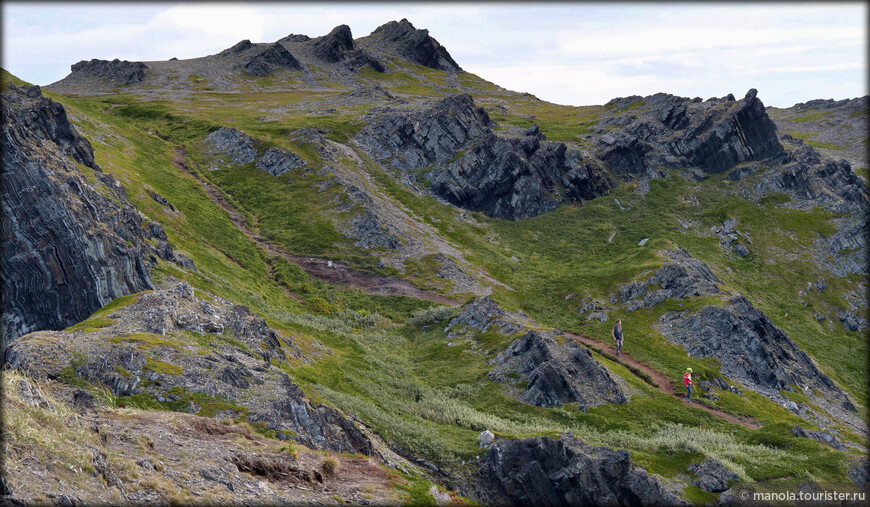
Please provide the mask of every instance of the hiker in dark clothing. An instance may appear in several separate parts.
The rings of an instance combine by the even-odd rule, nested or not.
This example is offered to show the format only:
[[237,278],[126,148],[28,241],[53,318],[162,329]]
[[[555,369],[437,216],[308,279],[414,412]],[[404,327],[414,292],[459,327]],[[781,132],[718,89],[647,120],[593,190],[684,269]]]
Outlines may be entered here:
[[621,320],[618,320],[616,324],[612,329],[612,333],[615,343],[616,352],[617,356],[621,356],[621,350],[623,343],[623,337]]

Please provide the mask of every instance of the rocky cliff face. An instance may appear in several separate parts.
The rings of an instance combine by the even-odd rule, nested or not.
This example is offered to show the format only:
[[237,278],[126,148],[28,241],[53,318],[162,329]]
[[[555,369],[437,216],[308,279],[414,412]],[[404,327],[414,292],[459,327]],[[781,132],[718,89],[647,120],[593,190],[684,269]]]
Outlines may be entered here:
[[365,47],[379,46],[380,50],[390,53],[397,53],[402,58],[427,67],[448,71],[462,71],[459,65],[453,60],[448,51],[429,35],[428,30],[415,28],[406,18],[398,22],[391,21],[375,29],[370,36],[361,41]]
[[61,105],[42,96],[38,87],[26,89],[10,85],[3,93],[3,163],[2,186],[3,220],[2,245],[3,256],[2,277],[4,308],[2,320],[6,339],[13,339],[33,330],[60,329],[80,321],[116,297],[152,288],[149,274],[150,266],[158,257],[192,267],[192,262],[174,252],[160,226],[144,218],[129,202],[121,185],[96,165],[90,144],[75,131]]
[[776,137],[776,127],[767,115],[755,89],[751,89],[742,100],[736,101],[732,95],[722,99],[690,99],[662,93],[643,98],[636,96],[611,100],[606,106],[609,110],[606,118],[599,123],[596,132],[601,136],[596,139],[597,155],[613,169],[629,177],[636,177],[658,167],[674,168],[695,167],[711,173],[722,172],[742,162],[765,159],[781,153],[783,149]]
[[629,452],[622,450],[618,451],[589,445],[566,433],[555,440],[544,437],[496,441],[486,454],[474,488],[478,500],[489,505],[677,505],[686,503],[666,491],[654,476],[639,468],[633,466]]
[[375,159],[400,171],[412,171],[429,166],[433,167],[423,177],[431,193],[459,207],[484,213],[493,217],[515,220],[536,216],[553,209],[562,201],[590,199],[606,192],[613,184],[599,164],[582,156],[576,149],[570,149],[563,143],[549,142],[536,126],[527,130],[520,136],[496,136],[492,130],[493,124],[486,112],[476,106],[470,96],[464,94],[445,98],[435,103],[432,107],[413,116],[405,114],[388,114],[369,123],[358,137],[358,141]]
[[[165,404],[168,408],[206,415],[243,417],[252,422],[259,422],[277,433],[278,438],[295,440],[313,448],[371,455],[374,451],[370,439],[350,421],[331,407],[311,403],[301,390],[273,362],[283,361],[304,362],[310,360],[296,348],[289,337],[275,332],[260,318],[245,308],[210,294],[199,299],[188,284],[182,283],[166,289],[137,295],[134,301],[102,316],[111,323],[95,322],[88,332],[41,332],[22,337],[7,348],[6,360],[9,367],[19,369],[36,379],[77,377],[90,383],[108,386],[114,395]],[[200,348],[207,343],[210,349]]]

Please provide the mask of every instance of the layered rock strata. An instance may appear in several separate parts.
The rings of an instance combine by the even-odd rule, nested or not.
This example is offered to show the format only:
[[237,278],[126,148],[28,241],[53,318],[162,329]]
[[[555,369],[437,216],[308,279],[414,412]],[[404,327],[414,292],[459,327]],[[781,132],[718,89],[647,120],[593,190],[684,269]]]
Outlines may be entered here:
[[718,173],[729,169],[742,162],[760,160],[778,155],[784,150],[776,137],[776,126],[767,115],[755,89],[750,89],[742,100],[736,101],[733,96],[705,101],[680,97],[662,93],[646,97],[631,97],[614,99],[605,106],[610,112],[605,120],[599,122],[596,132],[603,135],[597,139],[597,155],[612,169],[629,177],[638,177],[658,167],[674,168],[696,167],[710,173]]
[[33,330],[61,329],[82,320],[114,298],[153,287],[149,277],[150,267],[160,257],[193,268],[191,261],[174,252],[161,226],[143,217],[128,200],[124,188],[110,175],[103,173],[95,162],[91,146],[70,123],[62,105],[42,96],[38,87],[22,88],[11,85],[3,93],[3,153],[2,196],[3,218],[2,245],[3,334],[8,341]]

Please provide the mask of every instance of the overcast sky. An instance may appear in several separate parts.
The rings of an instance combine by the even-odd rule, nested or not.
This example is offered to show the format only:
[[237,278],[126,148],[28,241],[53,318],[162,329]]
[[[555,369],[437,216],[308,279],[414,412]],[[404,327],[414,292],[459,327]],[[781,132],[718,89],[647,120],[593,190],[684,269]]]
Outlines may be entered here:
[[544,100],[569,105],[604,104],[613,97],[666,92],[688,97],[743,96],[749,88],[757,88],[764,104],[784,107],[816,98],[850,98],[867,95],[867,7],[865,3],[637,3],[598,4],[594,3],[478,3],[231,3],[23,3],[4,1],[2,5],[3,67],[24,80],[43,85],[62,79],[74,62],[93,58],[141,61],[191,58],[215,53],[243,39],[268,43],[294,32],[318,37],[340,24],[349,24],[355,37],[365,36],[384,22],[406,18],[418,28],[426,28],[447,49],[462,68],[506,88],[531,93]]

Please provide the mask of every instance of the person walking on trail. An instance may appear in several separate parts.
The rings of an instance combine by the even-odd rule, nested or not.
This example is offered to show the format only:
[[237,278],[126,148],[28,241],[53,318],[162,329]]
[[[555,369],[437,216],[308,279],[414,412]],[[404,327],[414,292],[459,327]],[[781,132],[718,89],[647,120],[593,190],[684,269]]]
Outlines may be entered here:
[[687,390],[687,394],[685,398],[685,402],[691,402],[691,394],[693,383],[691,376],[692,372],[693,372],[692,368],[687,368],[684,377],[684,384]]
[[620,356],[623,343],[623,336],[621,320],[618,320],[616,324],[612,330],[612,335],[614,339],[615,343],[616,352],[617,356]]

